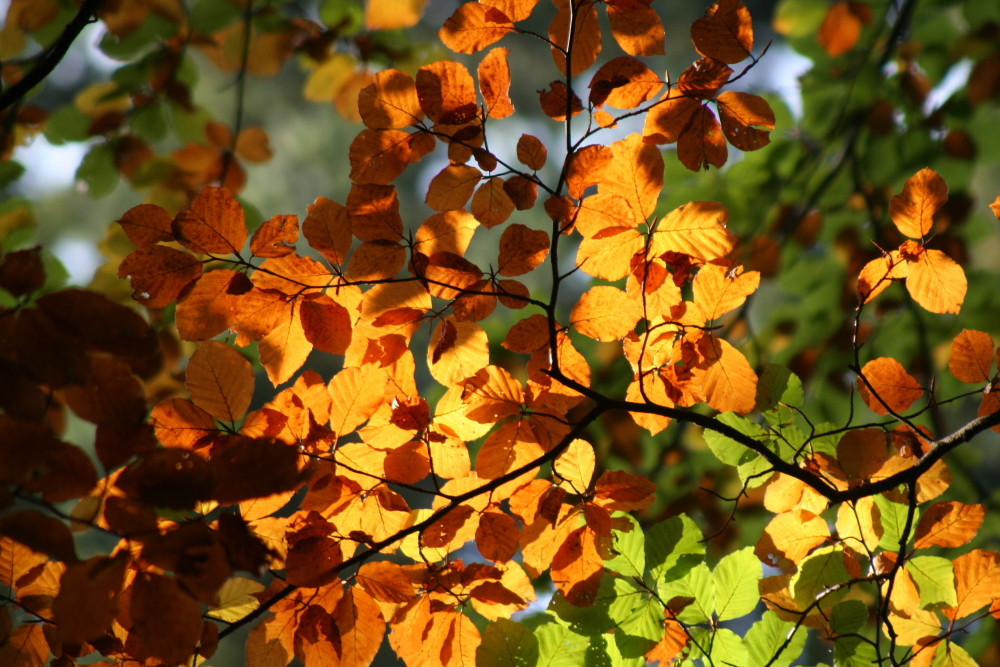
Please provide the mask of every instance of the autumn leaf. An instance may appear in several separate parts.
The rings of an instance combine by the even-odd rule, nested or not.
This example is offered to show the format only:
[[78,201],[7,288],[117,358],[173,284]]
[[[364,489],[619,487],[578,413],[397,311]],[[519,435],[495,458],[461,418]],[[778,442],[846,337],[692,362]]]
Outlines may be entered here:
[[890,213],[896,226],[905,236],[916,239],[922,239],[930,233],[933,225],[933,216],[948,199],[948,190],[944,179],[931,169],[925,168],[906,181],[902,193],[893,196],[890,202]]
[[818,37],[819,42],[831,57],[838,57],[852,50],[859,40],[863,26],[871,20],[871,11],[869,7],[861,3],[840,1],[832,4],[819,30]]
[[207,187],[196,196],[190,207],[182,210],[173,221],[174,235],[182,245],[197,253],[206,254],[238,254],[246,243],[247,232],[243,209],[226,188]]
[[481,94],[486,104],[488,117],[499,119],[505,118],[513,114],[515,110],[509,95],[511,84],[511,73],[508,58],[510,49],[502,48],[496,48],[491,50],[479,65],[478,74]]
[[582,295],[573,310],[571,316],[571,324],[581,334],[602,341],[608,342],[620,339],[633,330],[642,316],[641,307],[623,291],[611,286],[595,286]]
[[610,0],[607,4],[607,12],[612,34],[619,46],[627,53],[633,56],[646,56],[663,55],[665,51],[665,32],[662,20],[658,12],[646,3],[634,0]]
[[438,211],[444,211],[463,208],[472,196],[475,189],[482,177],[481,172],[474,167],[466,165],[452,165],[446,167],[431,180],[425,200],[428,206]]
[[416,76],[416,90],[420,106],[429,119],[437,123],[452,125],[459,125],[473,120],[478,113],[475,86],[472,76],[464,66],[455,62],[441,61],[420,67]]
[[460,6],[445,22],[438,35],[442,42],[449,48],[457,52],[471,54],[479,51],[502,39],[505,35],[514,30],[513,22],[505,13],[496,7],[474,2],[468,2]]
[[905,411],[922,396],[924,391],[916,379],[907,373],[899,361],[888,357],[882,357],[868,362],[861,370],[860,375],[867,379],[867,383],[859,377],[857,382],[859,391],[868,406],[877,414],[884,415],[891,413],[898,414]]
[[186,386],[195,404],[220,421],[235,422],[244,416],[250,404],[254,386],[254,377],[251,363],[233,348],[218,341],[205,341],[200,343],[196,351],[192,356],[186,371]]
[[757,150],[770,142],[769,130],[775,129],[775,119],[774,114],[766,100],[755,95],[730,91],[725,91],[718,96],[717,101],[722,130],[727,140],[734,146],[745,151]]
[[654,98],[663,86],[663,81],[641,61],[628,57],[618,57],[604,64],[594,75],[589,85],[591,103],[597,106],[607,104],[620,109],[632,109]]
[[935,503],[922,514],[916,529],[914,546],[918,549],[927,548],[932,546],[957,547],[967,544],[978,532],[985,518],[985,509],[984,505],[966,504],[956,501]]
[[749,11],[740,0],[721,0],[708,9],[706,16],[694,22],[691,28],[691,35],[696,49],[702,55],[726,63],[738,63],[750,56],[754,41],[753,23]]
[[513,224],[505,229],[500,241],[500,249],[498,261],[500,275],[511,277],[525,274],[537,268],[547,257],[550,249],[549,235],[541,230],[533,230],[522,224]]
[[994,360],[994,345],[992,337],[986,332],[964,329],[952,341],[950,358],[948,367],[953,376],[965,383],[972,384],[980,384],[989,381],[992,376],[992,372]]
[[[573,75],[581,74],[595,63],[602,49],[602,40],[599,19],[595,3],[577,4],[571,9],[571,0],[554,0],[557,12],[548,29],[548,35],[553,45],[551,50],[553,59],[562,74],[566,75],[571,71]],[[572,51],[568,49],[571,36],[573,41]],[[569,50],[571,59],[568,64],[566,55]]]
[[362,120],[368,128],[381,130],[398,129],[417,124],[423,119],[424,115],[417,97],[415,80],[409,74],[395,69],[388,69],[375,74],[373,83],[360,91],[358,98],[359,112]]
[[968,286],[964,271],[961,266],[943,252],[935,249],[920,248],[911,254],[904,251],[903,255],[907,260],[908,273],[906,277],[906,287],[915,300],[928,311],[935,313],[958,313],[964,301]]

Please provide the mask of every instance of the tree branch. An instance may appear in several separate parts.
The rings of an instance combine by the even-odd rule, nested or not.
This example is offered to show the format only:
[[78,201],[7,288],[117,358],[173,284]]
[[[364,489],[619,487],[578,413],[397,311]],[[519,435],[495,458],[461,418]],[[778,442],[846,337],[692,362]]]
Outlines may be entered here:
[[43,52],[34,67],[19,81],[0,93],[0,111],[12,106],[17,103],[32,89],[44,80],[55,68],[65,55],[72,44],[87,25],[96,21],[96,13],[103,0],[85,0],[77,14],[64,29],[57,40]]

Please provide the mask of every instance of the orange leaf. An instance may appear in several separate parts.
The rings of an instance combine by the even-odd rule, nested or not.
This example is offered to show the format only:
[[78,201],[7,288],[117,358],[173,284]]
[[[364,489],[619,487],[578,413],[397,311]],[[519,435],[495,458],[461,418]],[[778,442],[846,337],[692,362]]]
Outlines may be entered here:
[[151,412],[150,421],[156,430],[157,440],[166,447],[175,447],[185,449],[194,449],[204,443],[206,437],[220,432],[211,415],[190,401],[180,398],[170,398],[158,403]]
[[425,266],[423,258],[417,258],[413,263],[416,271],[427,281],[428,292],[433,296],[445,299],[455,299],[465,290],[470,289],[482,279],[483,273],[481,269],[467,259],[449,252],[438,252],[427,258]]
[[55,641],[54,646],[61,644],[71,647],[104,636],[118,612],[118,604],[128,559],[124,552],[114,559],[103,556],[96,556],[86,561],[68,566],[60,580],[60,590],[52,605]]
[[994,344],[990,335],[981,331],[965,329],[954,338],[951,348],[951,356],[949,362],[949,370],[956,378],[965,383],[972,384],[978,384],[991,381],[994,356]]
[[[581,74],[595,63],[602,49],[601,29],[595,3],[582,4],[573,0],[553,0],[558,10],[549,27],[548,35],[553,44],[552,55],[557,66],[564,76],[569,74],[565,54],[572,38],[572,46],[570,67],[572,76]],[[569,5],[573,2],[573,8]]]
[[870,261],[862,268],[858,280],[858,295],[862,304],[870,302],[889,286],[893,280],[906,278],[908,274],[908,266],[897,250]]
[[300,311],[301,301],[288,301],[276,312],[277,320],[274,327],[259,340],[258,345],[261,363],[264,367],[272,384],[276,386],[289,380],[295,372],[299,370],[312,350],[312,345],[308,340],[302,325]]
[[700,106],[692,115],[687,125],[678,140],[677,155],[681,162],[691,171],[698,171],[706,168],[710,165],[721,168],[727,160],[728,153],[720,125],[714,114],[705,106]]
[[174,240],[172,226],[172,218],[168,212],[159,206],[151,204],[141,204],[128,210],[118,221],[131,242],[138,247],[143,247],[161,242]]
[[637,222],[644,221],[654,214],[663,183],[664,164],[661,152],[655,145],[646,143],[641,135],[633,133],[626,138],[611,144],[612,159],[610,168],[605,171],[599,185],[600,194],[618,195],[627,201],[633,212],[631,216],[622,220],[619,224],[632,220]]
[[451,252],[457,255],[464,256],[479,223],[469,212],[462,209],[457,209],[434,214],[426,219],[417,231],[414,250],[428,256],[441,251]]
[[745,151],[754,151],[769,144],[769,130],[775,129],[775,117],[767,101],[756,95],[745,93],[726,91],[718,96],[717,100],[722,130],[729,142],[734,146]]
[[620,226],[605,228],[594,236],[583,240],[578,249],[577,264],[584,271],[593,276],[610,280],[618,280],[628,275],[630,263],[633,256],[645,248],[645,237],[632,227]]
[[466,165],[451,164],[434,176],[430,183],[425,200],[428,206],[439,211],[443,211],[462,208],[472,195],[483,174],[476,168]]
[[358,97],[358,105],[361,118],[365,125],[372,129],[398,129],[417,124],[423,119],[424,115],[417,97],[415,81],[409,74],[395,69],[389,69],[376,73],[372,84],[362,89]]
[[403,225],[399,210],[398,194],[395,187],[390,185],[362,184],[355,183],[351,187],[346,204],[350,217],[351,230],[354,236],[364,242],[380,240],[395,242],[402,240]]
[[522,134],[517,143],[516,152],[518,160],[533,170],[538,170],[544,167],[547,159],[547,150],[543,143],[535,136],[526,134]]
[[559,457],[554,462],[554,473],[559,479],[558,485],[564,488],[569,492],[583,495],[588,489],[595,470],[595,456],[593,446],[589,443],[580,439],[574,439]]
[[755,292],[760,282],[760,273],[755,271],[743,272],[740,266],[729,270],[716,264],[706,264],[699,271],[693,283],[695,299],[704,312],[709,321],[714,320],[742,305],[748,296]]
[[648,479],[622,471],[614,471],[608,470],[602,474],[595,484],[593,500],[596,504],[610,511],[628,511],[639,510],[649,507],[655,499],[656,485]]
[[[391,30],[412,27],[418,23],[423,14],[427,0],[367,0],[365,15],[365,24],[368,30]],[[354,663],[343,660],[342,664],[349,665]]]
[[294,252],[294,246],[299,236],[298,218],[294,215],[276,215],[267,221],[256,230],[251,240],[251,252],[254,256],[269,258],[284,256]]
[[864,24],[868,22],[870,9],[866,7],[864,12],[858,8],[859,3],[842,1],[832,4],[820,28],[818,35],[818,41],[831,57],[841,56],[851,50],[858,42]]
[[668,92],[646,115],[643,134],[647,140],[657,144],[673,143],[677,141],[688,125],[693,115],[700,107],[699,101],[674,93]]
[[193,251],[203,254],[236,254],[241,251],[247,237],[247,231],[243,209],[227,189],[218,187],[206,187],[195,198],[190,207],[180,211],[174,221],[173,226],[176,237],[181,244]]
[[498,8],[474,2],[469,2],[460,6],[444,23],[438,35],[441,40],[448,48],[460,53],[473,54],[495,43],[514,30],[513,22],[510,17]]
[[[601,192],[585,197],[581,202],[575,218],[575,224],[574,229],[585,237],[593,238],[607,229],[621,228],[626,225],[635,228],[646,218],[640,218],[641,211],[637,211],[625,196],[608,192]],[[601,184],[601,190],[610,190],[615,189],[614,179],[610,178]],[[616,170],[612,170],[615,175],[619,175]]]
[[640,0],[608,0],[607,11],[612,34],[622,50],[633,56],[646,56],[663,55],[665,51],[665,31],[659,12]]
[[[141,645],[146,653],[168,664],[181,664],[189,661],[202,635],[201,605],[197,600],[179,586],[175,578],[143,572],[137,574],[131,588],[129,615],[133,620],[131,634]],[[164,628],[170,628],[169,632],[164,632]]]
[[300,317],[305,337],[316,349],[332,354],[343,355],[349,346],[352,336],[351,318],[347,309],[325,294],[308,295],[300,302]]
[[244,273],[227,269],[218,269],[202,275],[191,289],[187,290],[177,304],[175,319],[181,339],[189,341],[205,340],[213,337],[228,329],[234,319],[239,307],[240,295],[252,289],[252,285]]
[[122,260],[118,270],[118,277],[130,280],[133,298],[149,308],[163,308],[174,302],[185,288],[200,277],[202,273],[202,261],[189,253],[165,246],[153,245],[137,249]]
[[699,54],[726,63],[737,63],[749,57],[754,43],[753,23],[749,11],[740,0],[721,0],[707,10],[707,15],[693,23],[691,29],[692,40]]
[[913,299],[928,311],[941,314],[948,313],[957,314],[961,309],[968,287],[967,279],[961,266],[942,251],[924,248],[918,255],[915,261],[908,260],[908,274],[906,280],[906,286]]
[[524,394],[520,383],[504,369],[493,364],[483,368],[465,381],[461,399],[467,405],[466,418],[482,423],[494,423],[506,417],[519,413],[524,403]]
[[581,199],[586,189],[600,183],[613,158],[613,153],[608,147],[601,145],[589,145],[577,150],[571,157],[565,178],[568,194],[575,199]]
[[682,253],[707,262],[724,256],[730,252],[735,244],[735,239],[726,227],[728,212],[722,205],[715,202],[693,201],[676,209],[663,218],[657,227],[650,251],[650,255],[660,255],[669,251]]
[[766,564],[779,566],[787,560],[797,564],[815,547],[828,541],[831,536],[827,521],[821,517],[807,510],[797,509],[792,511],[779,514],[772,519],[765,529],[764,535],[757,545],[754,553]]
[[923,395],[924,391],[917,380],[908,374],[900,362],[892,358],[882,357],[867,362],[860,372],[871,384],[871,389],[859,378],[857,382],[859,390],[867,405],[877,414],[886,415],[892,412],[897,414],[906,410]]
[[487,437],[476,458],[476,471],[481,479],[494,479],[534,461],[545,453],[528,420],[516,419],[504,423]]
[[205,341],[198,344],[197,350],[192,354],[187,367],[185,384],[195,404],[220,421],[235,422],[242,418],[248,408],[253,395],[254,379],[252,366],[246,358],[230,346],[218,341]]
[[597,106],[607,104],[620,109],[632,109],[652,99],[663,86],[663,81],[641,61],[630,57],[617,57],[603,65],[594,75],[589,85],[591,103]]
[[489,178],[478,189],[472,199],[470,209],[475,218],[487,228],[492,228],[506,221],[514,211],[515,205],[505,190],[503,180],[499,178]]
[[511,85],[511,74],[508,61],[509,49],[505,48],[496,48],[491,50],[479,65],[478,72],[481,93],[485,102],[488,116],[497,119],[508,117],[514,113],[514,107],[508,93]]
[[370,418],[383,403],[385,391],[385,374],[373,364],[360,367],[344,368],[331,379],[328,388],[333,402],[331,412],[330,425],[339,438],[351,433]]
[[937,503],[928,508],[920,518],[915,534],[915,548],[921,549],[933,546],[957,547],[965,545],[975,537],[985,518],[985,505],[967,504],[955,501]]
[[400,130],[369,130],[363,131],[356,136],[349,149],[349,159],[351,166],[350,179],[356,183],[388,184],[401,174],[408,165],[418,161],[434,148],[434,138],[426,134],[416,134],[412,135]]
[[476,99],[475,85],[472,76],[464,65],[451,61],[440,61],[420,67],[416,77],[417,95],[422,109],[430,119],[436,123],[451,125],[459,125],[469,122],[477,117],[479,109]]
[[572,311],[571,324],[580,334],[606,342],[619,340],[634,329],[642,315],[641,306],[620,289],[610,286],[595,286],[582,295]]
[[489,560],[496,562],[506,562],[512,559],[518,550],[520,532],[516,520],[507,513],[496,511],[487,511],[482,514],[476,532],[476,544],[481,554]]
[[361,282],[385,280],[395,277],[406,264],[406,249],[397,243],[381,239],[363,243],[354,250],[343,274],[345,279],[352,282]]
[[925,168],[906,181],[902,193],[893,196],[890,202],[890,214],[897,227],[905,236],[915,239],[922,239],[929,234],[933,226],[933,217],[936,212],[948,199],[947,185],[942,177],[929,168]]
[[579,606],[588,606],[594,602],[604,571],[604,561],[598,549],[597,536],[588,526],[574,529],[567,537],[553,557],[550,573],[554,585],[570,603]]
[[79,561],[69,527],[62,521],[35,509],[26,509],[0,516],[0,536],[6,536],[34,551],[48,555],[51,559],[65,562],[71,565]]
[[699,348],[707,365],[701,378],[701,383],[705,396],[705,402],[715,409],[723,412],[732,411],[745,415],[754,410],[758,377],[743,355],[725,340],[709,335],[699,339]]
[[437,381],[446,386],[455,385],[474,375],[489,363],[489,345],[486,333],[475,322],[459,322],[450,316],[443,319],[433,332],[428,347],[428,361],[431,374]]
[[677,89],[682,95],[699,100],[708,100],[714,98],[722,87],[728,82],[733,73],[732,69],[719,61],[709,58],[700,58],[683,71],[677,82]]
[[533,270],[541,264],[549,254],[550,242],[548,233],[541,230],[533,230],[519,223],[511,225],[505,229],[500,241],[500,246],[498,263],[500,275],[511,277],[525,274]]
[[553,81],[547,89],[539,90],[540,106],[544,113],[553,119],[559,121],[565,121],[569,117],[579,114],[583,109],[582,102],[574,92],[570,98],[570,91],[562,81]]
[[958,604],[954,607],[942,610],[949,619],[955,620],[963,618],[991,603],[1000,588],[1000,553],[976,549],[953,560],[953,566]]
[[244,160],[254,163],[265,162],[273,156],[267,132],[261,127],[253,126],[242,130],[237,137],[235,148],[237,155]]
[[302,225],[302,231],[312,248],[323,254],[326,259],[335,264],[343,263],[350,249],[352,241],[351,221],[347,209],[342,205],[325,197],[319,197],[307,208],[307,216]]

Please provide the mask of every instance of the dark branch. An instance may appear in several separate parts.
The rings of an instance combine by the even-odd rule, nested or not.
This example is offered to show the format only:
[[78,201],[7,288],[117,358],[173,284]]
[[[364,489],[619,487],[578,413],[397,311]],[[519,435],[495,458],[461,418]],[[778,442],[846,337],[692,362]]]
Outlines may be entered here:
[[40,83],[52,72],[65,55],[72,44],[86,26],[96,20],[96,13],[102,0],[85,0],[77,14],[64,29],[57,40],[42,53],[34,67],[19,81],[0,93],[0,111],[12,106],[19,102],[28,92]]

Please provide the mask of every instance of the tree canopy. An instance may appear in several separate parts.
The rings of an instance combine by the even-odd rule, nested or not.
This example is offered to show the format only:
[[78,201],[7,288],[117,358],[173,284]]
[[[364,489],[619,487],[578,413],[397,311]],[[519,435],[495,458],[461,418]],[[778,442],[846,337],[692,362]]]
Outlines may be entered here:
[[[367,0],[10,0],[0,38],[0,573],[0,664],[18,666],[91,664],[172,665],[245,659],[247,665],[568,666],[990,665],[1000,660],[1000,495],[996,432],[1000,430],[1000,233],[1000,4],[970,0],[891,0],[683,3],[646,0]],[[22,150],[40,139],[84,150],[75,179],[113,223],[99,247],[105,262],[87,286],[71,284],[62,263],[37,241],[42,196],[23,186],[34,165]],[[95,37],[108,74],[56,81],[84,33]],[[317,158],[343,178],[278,207],[261,192],[296,193]],[[773,87],[791,61],[807,64],[793,89]],[[255,185],[254,172],[283,159],[284,170]],[[294,124],[319,108],[331,126]],[[108,213],[112,192],[129,202]]]

